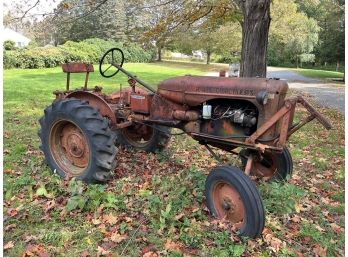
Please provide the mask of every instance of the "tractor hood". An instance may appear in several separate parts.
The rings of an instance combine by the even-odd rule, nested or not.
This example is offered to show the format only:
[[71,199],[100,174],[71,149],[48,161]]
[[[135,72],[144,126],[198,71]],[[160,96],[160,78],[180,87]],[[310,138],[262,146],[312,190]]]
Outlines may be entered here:
[[267,91],[271,98],[285,97],[288,89],[287,81],[261,78],[238,78],[220,77],[198,76],[193,76],[189,75],[187,76],[175,77],[161,82],[158,87],[158,93],[167,99],[180,104],[186,104],[190,106],[195,106],[212,99],[222,98],[225,99],[239,99],[248,100],[255,103],[257,93],[261,91]]

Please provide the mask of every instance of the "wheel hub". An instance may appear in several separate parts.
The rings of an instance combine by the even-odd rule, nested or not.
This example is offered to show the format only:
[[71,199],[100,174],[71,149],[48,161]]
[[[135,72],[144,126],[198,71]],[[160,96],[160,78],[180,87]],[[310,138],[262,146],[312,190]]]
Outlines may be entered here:
[[221,204],[224,210],[229,212],[233,212],[234,206],[231,199],[229,198],[224,198]]
[[88,165],[89,161],[89,147],[86,138],[78,126],[71,122],[67,121],[58,121],[52,128],[50,135],[50,147],[54,158],[56,162],[61,168],[65,172],[73,175],[77,175],[81,174]]
[[270,179],[276,174],[277,170],[277,164],[276,155],[272,153],[265,152],[258,158],[259,159],[254,161],[252,169],[255,174],[262,177],[266,180]]
[[142,124],[136,124],[132,126],[127,128],[123,129],[123,134],[132,145],[137,146],[141,146],[148,143],[152,138],[154,134],[154,130],[152,128]]
[[238,227],[241,227],[243,223],[245,210],[244,205],[241,199],[239,194],[235,188],[228,184],[224,182],[219,182],[221,183],[216,184],[213,191],[213,197],[215,208],[217,212],[219,218],[224,218],[228,220]]

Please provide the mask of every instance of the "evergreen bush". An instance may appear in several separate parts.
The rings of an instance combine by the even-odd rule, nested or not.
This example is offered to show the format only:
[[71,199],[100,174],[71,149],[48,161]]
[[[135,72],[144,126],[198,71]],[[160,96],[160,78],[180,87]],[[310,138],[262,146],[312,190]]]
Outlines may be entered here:
[[120,42],[108,41],[96,38],[92,38],[79,42],[68,41],[63,44],[56,47],[52,46],[44,47],[40,47],[26,48],[8,51],[4,51],[4,69],[19,68],[27,68],[31,69],[36,68],[46,68],[55,67],[67,62],[84,62],[97,64],[104,53],[110,48],[117,47],[124,51],[125,59],[126,62],[149,62],[153,60],[153,51],[145,50],[136,43],[124,44]]

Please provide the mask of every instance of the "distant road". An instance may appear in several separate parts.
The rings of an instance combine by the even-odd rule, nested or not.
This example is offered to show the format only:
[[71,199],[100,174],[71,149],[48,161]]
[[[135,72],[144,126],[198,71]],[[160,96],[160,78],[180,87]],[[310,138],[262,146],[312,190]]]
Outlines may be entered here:
[[328,107],[333,108],[338,110],[344,114],[345,110],[345,92],[344,85],[340,84],[330,83],[325,83],[320,80],[306,77],[294,71],[283,68],[268,67],[267,78],[278,78],[287,80],[291,89],[292,88],[304,92],[307,94],[312,95],[318,104],[324,107]]
[[314,83],[321,82],[320,80],[306,77],[294,71],[286,69],[287,68],[269,67],[267,69],[267,77],[270,78],[278,78],[287,80],[289,82],[295,82],[295,81],[307,83]]

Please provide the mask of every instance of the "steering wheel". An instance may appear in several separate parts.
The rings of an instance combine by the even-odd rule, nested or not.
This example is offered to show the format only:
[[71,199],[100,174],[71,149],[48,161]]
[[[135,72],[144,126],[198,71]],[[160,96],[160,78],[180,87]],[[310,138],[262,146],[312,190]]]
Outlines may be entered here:
[[[102,76],[108,78],[115,76],[120,70],[119,68],[123,66],[124,60],[124,55],[122,50],[118,48],[111,48],[104,54],[99,63],[99,71]],[[103,65],[105,65],[106,64],[110,64],[107,68],[103,70]]]

